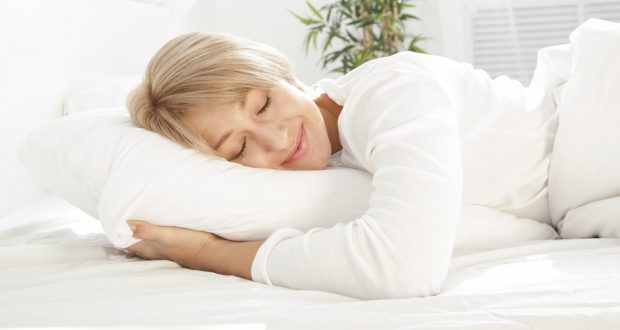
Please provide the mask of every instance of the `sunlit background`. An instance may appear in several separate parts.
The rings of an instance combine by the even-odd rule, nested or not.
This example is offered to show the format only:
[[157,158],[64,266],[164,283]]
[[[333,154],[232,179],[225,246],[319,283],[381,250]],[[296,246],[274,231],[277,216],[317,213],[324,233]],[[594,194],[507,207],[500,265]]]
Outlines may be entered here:
[[[614,21],[620,21],[620,0],[414,0],[415,7],[409,11],[421,19],[407,26],[410,32],[431,37],[420,45],[430,53],[472,63],[477,67],[486,70],[493,76],[505,74],[524,83],[528,83],[536,63],[536,51],[543,46],[566,43],[569,32],[588,18],[596,17]],[[328,74],[316,66],[318,54],[312,51],[307,58],[302,51],[302,38],[307,30],[287,10],[299,13],[311,13],[302,0],[241,1],[210,0],[197,2],[183,20],[190,29],[228,32],[259,40],[277,47],[293,60],[301,78],[309,84]],[[329,0],[312,0],[311,3],[318,7],[330,2]]]

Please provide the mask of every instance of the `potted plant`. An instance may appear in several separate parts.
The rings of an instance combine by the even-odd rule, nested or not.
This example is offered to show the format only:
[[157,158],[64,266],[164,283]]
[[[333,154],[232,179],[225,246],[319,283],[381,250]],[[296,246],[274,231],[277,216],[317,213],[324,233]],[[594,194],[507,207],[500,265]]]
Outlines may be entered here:
[[322,35],[321,48],[322,69],[332,63],[337,64],[330,72],[347,73],[365,62],[376,58],[390,55],[404,50],[425,53],[417,44],[421,41],[427,39],[426,37],[405,32],[405,22],[412,20],[418,20],[418,17],[407,12],[407,10],[416,6],[409,0],[337,0],[318,9],[308,1],[306,3],[312,13],[308,16],[301,16],[295,13],[291,12],[299,21],[308,27],[309,31],[304,40],[304,45],[306,56],[311,45],[318,50],[317,39]]

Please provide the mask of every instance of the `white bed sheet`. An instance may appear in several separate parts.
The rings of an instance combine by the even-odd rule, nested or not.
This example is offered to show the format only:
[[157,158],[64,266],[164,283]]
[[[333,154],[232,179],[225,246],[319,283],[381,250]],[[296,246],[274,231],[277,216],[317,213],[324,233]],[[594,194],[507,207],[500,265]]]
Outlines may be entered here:
[[182,268],[170,261],[149,261],[128,257],[108,242],[97,221],[57,197],[45,198],[0,219],[0,327],[86,326],[91,327],[146,326],[170,328],[184,326],[212,329],[536,329],[620,329],[620,239],[583,239],[532,241],[486,251],[461,251],[454,256],[450,272],[440,295],[428,298],[399,299],[364,301],[325,292],[293,290],[265,285],[234,277]]

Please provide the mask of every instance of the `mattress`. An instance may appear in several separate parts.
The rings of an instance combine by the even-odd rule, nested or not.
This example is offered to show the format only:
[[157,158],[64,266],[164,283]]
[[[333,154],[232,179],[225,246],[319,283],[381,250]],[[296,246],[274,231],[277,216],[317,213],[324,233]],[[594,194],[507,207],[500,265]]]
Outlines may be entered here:
[[450,271],[440,295],[426,298],[392,299],[365,301],[330,293],[273,287],[239,278],[183,268],[170,261],[150,261],[130,257],[110,244],[97,221],[55,195],[34,202],[0,219],[0,327],[63,327],[76,326],[99,327],[187,327],[200,329],[620,329],[620,239],[576,239],[528,241],[487,250],[456,251],[453,257]]

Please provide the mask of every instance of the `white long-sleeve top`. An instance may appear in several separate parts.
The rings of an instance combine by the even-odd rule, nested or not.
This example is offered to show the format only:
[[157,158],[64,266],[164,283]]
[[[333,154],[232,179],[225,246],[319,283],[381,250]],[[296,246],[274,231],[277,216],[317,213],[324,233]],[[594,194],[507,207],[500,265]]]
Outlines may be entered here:
[[[465,203],[491,206],[498,209],[515,209],[534,204],[544,196],[549,152],[554,134],[553,118],[556,114],[547,107],[533,107],[528,104],[527,89],[516,81],[504,77],[493,80],[483,71],[473,69],[471,65],[436,56],[404,52],[392,56],[370,61],[336,80],[322,79],[314,86],[344,107],[338,119],[339,136],[343,148],[336,156],[338,165],[361,169],[372,173],[372,191],[368,208],[359,218],[327,228],[315,228],[305,232],[291,228],[280,229],[270,235],[259,249],[252,265],[252,280],[295,289],[327,291],[362,299],[428,296],[438,293],[448,272],[461,205]],[[540,207],[536,205],[534,213],[540,213]]]

